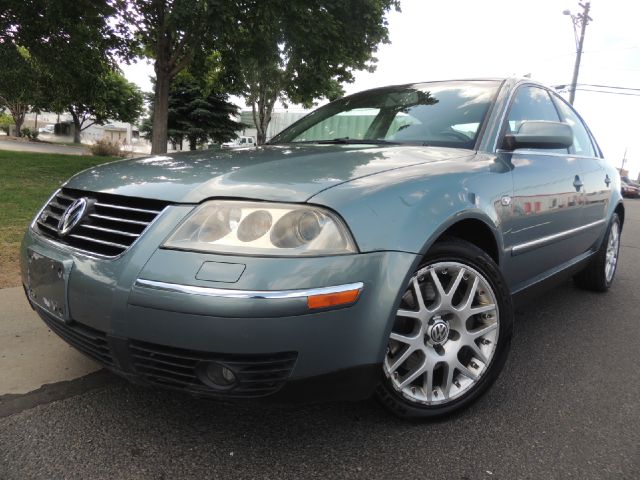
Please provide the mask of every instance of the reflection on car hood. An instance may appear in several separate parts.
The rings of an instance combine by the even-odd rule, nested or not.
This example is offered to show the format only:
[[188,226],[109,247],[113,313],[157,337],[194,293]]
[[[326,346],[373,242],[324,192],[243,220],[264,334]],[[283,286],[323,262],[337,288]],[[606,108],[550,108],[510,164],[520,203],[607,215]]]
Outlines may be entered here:
[[227,197],[280,201],[301,202],[330,187],[365,176],[417,164],[442,161],[474,154],[468,150],[446,148],[414,146],[310,145],[297,146],[283,145],[248,149],[237,151],[205,151],[158,155],[113,162],[83,171],[68,181],[67,187],[89,191],[158,199],[173,202],[196,203],[208,198]]

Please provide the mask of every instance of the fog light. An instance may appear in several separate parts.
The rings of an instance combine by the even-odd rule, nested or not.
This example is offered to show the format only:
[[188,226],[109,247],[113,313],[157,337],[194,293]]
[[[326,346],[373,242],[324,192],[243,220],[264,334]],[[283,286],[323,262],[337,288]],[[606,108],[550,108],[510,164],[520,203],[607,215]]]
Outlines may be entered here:
[[214,388],[230,388],[237,382],[237,378],[235,374],[231,369],[224,365],[219,363],[212,362],[205,365],[204,368],[199,369],[199,376],[201,380],[204,383]]

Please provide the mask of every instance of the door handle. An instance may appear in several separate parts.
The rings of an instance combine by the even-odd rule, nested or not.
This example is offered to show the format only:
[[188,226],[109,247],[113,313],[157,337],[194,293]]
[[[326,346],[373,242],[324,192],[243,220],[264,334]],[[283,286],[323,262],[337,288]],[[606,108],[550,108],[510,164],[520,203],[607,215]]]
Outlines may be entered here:
[[611,182],[611,180],[608,174],[606,174],[605,181],[606,186],[609,187],[609,186]]
[[576,175],[574,179],[573,185],[578,193],[583,186],[584,185],[579,176],[580,175]]

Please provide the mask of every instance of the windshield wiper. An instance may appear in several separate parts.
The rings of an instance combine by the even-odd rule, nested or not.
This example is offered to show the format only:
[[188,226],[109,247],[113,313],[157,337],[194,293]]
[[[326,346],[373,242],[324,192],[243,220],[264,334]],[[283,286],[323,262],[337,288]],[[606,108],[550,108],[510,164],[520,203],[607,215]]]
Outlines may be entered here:
[[352,139],[348,137],[344,137],[340,138],[336,138],[331,140],[323,140],[313,141],[309,143],[324,144],[371,144],[394,145],[398,145],[398,142],[389,141],[380,139]]

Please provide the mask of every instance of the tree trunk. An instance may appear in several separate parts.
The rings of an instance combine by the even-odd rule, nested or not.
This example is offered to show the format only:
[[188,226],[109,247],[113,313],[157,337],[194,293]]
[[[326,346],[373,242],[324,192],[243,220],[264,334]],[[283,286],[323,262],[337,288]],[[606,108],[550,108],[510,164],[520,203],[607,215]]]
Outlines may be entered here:
[[68,109],[71,114],[73,121],[74,128],[73,137],[73,142],[76,143],[81,143],[81,128],[82,126],[79,117],[73,110],[74,109]]
[[190,151],[195,151],[197,148],[197,139],[194,137],[189,137],[189,147]]
[[24,122],[26,113],[28,108],[24,105],[19,103],[18,104],[10,105],[9,110],[14,122],[16,129],[16,137],[22,137],[22,126]]
[[22,127],[24,120],[24,115],[19,115],[13,117],[16,129],[16,136],[18,137],[22,137]]
[[167,134],[168,124],[168,103],[170,80],[170,75],[167,66],[159,65],[161,59],[157,59],[155,67],[156,73],[156,77],[153,112],[152,142],[151,151],[152,154],[166,153],[168,136]]
[[257,145],[263,145],[266,141],[268,127],[270,122],[276,99],[276,97],[272,98],[267,98],[267,93],[263,90],[261,90],[257,102],[252,103],[252,111],[257,133],[256,138]]

